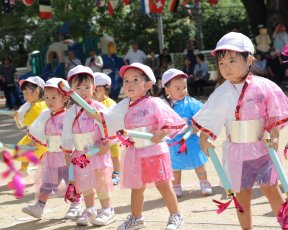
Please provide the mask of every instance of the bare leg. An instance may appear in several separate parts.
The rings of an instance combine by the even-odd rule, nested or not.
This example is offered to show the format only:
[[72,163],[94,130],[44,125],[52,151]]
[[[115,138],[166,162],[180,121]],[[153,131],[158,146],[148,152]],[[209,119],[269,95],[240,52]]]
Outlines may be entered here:
[[242,212],[237,211],[237,214],[239,222],[243,230],[244,229],[252,229],[252,223],[251,208],[252,190],[253,189],[247,189],[243,190],[238,193],[236,193],[236,197],[239,202],[244,210],[244,212],[240,213]]
[[172,181],[173,185],[180,185],[181,183],[181,174],[182,176],[181,172],[183,171],[180,170],[178,171],[173,171],[174,176],[174,180]]
[[118,157],[111,157],[113,165],[114,171],[119,172],[120,170],[120,161]]
[[173,190],[170,182],[164,182],[156,185],[156,186],[158,190],[161,194],[167,206],[170,213],[174,213],[177,214],[179,210],[178,208],[178,204],[176,196]]
[[144,201],[144,194],[145,188],[140,188],[142,189],[132,189],[131,194],[131,212],[133,216],[137,218],[141,218],[142,214],[143,207]]
[[197,168],[196,167],[195,171],[199,180],[207,180],[207,175],[206,170],[204,166],[201,166]]
[[271,186],[261,186],[260,188],[262,192],[267,198],[269,202],[273,212],[276,217],[277,215],[280,207],[285,201],[283,197],[282,197],[280,189],[278,183],[277,185]]

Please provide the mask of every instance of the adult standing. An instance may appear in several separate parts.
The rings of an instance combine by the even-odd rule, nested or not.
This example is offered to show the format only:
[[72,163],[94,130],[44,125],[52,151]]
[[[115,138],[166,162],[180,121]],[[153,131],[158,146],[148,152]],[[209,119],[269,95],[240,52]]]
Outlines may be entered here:
[[15,73],[17,72],[14,66],[12,66],[12,59],[9,57],[4,57],[2,60],[2,64],[0,67],[0,80],[1,80],[3,84],[4,94],[6,99],[6,103],[9,109],[17,109],[21,104],[19,97],[19,93],[16,87],[15,80]]
[[91,68],[93,72],[102,72],[103,68],[103,60],[101,56],[96,54],[96,51],[93,49],[92,48],[89,52],[89,56],[86,60],[85,62],[85,66],[87,66]]
[[124,59],[124,61],[126,65],[131,64],[136,62],[141,63],[143,64],[145,59],[146,59],[146,55],[143,51],[139,49],[138,44],[139,43],[134,42],[133,44],[132,42],[132,47],[125,56]]

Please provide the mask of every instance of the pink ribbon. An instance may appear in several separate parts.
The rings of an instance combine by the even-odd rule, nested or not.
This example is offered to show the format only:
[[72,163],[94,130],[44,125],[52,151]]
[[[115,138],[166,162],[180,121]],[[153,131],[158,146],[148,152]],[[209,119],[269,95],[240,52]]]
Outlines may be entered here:
[[84,153],[83,155],[79,156],[81,157],[75,158],[70,162],[74,165],[76,165],[80,167],[81,168],[85,168],[90,162],[87,158],[87,157]]
[[288,150],[288,146],[285,146],[284,151],[284,156],[286,160],[287,158]]
[[77,193],[75,186],[73,183],[70,183],[67,188],[65,196],[65,202],[71,201],[70,202],[80,201],[81,196],[79,196],[81,195]]
[[242,207],[235,196],[233,195],[232,194],[232,199],[229,199],[231,200],[225,203],[223,203],[219,201],[213,199],[212,201],[218,206],[217,214],[219,214],[226,210],[229,206],[231,203],[233,199],[235,207],[239,212],[244,212],[243,208]]
[[122,135],[122,132],[120,131],[119,130],[116,134],[117,137],[123,146],[124,145],[126,147],[130,147],[134,145],[134,142],[132,141],[128,138],[125,139]]
[[178,153],[181,154],[185,152],[187,155],[187,150],[186,141],[184,139],[180,139],[182,140],[179,142],[180,145]]
[[277,216],[277,220],[279,224],[281,224],[283,230],[287,230],[288,228],[288,201],[287,201],[281,205]]

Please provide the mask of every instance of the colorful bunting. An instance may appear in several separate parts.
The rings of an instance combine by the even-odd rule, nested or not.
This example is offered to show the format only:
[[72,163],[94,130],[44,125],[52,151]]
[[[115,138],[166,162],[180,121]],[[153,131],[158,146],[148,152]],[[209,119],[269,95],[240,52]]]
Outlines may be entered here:
[[39,0],[39,13],[40,11],[39,15],[41,19],[48,19],[52,18],[51,1],[49,0]]

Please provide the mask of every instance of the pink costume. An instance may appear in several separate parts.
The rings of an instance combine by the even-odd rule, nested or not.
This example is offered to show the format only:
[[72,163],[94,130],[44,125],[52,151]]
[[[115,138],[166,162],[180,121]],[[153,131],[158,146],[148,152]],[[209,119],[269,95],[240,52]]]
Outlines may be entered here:
[[[127,98],[123,100],[106,113],[104,111],[104,116],[108,131],[110,135],[118,130],[123,129],[136,130],[144,132],[154,132],[163,129],[170,129],[169,136],[175,136],[185,125],[185,121],[175,112],[159,98],[151,97],[141,97],[137,101],[130,103],[130,99]],[[149,140],[141,140],[131,139],[135,142],[134,146],[126,148],[122,156],[121,173],[122,179],[120,179],[121,186],[128,188],[138,189],[142,188],[151,183],[158,183],[170,180],[173,176],[168,144],[164,141],[158,144],[153,143]]]
[[42,164],[37,173],[36,179],[36,183],[37,192],[43,193],[47,194],[51,196],[59,195],[63,195],[66,189],[68,182],[68,169],[63,151],[60,149],[61,137],[63,129],[63,122],[66,112],[66,108],[54,114],[52,114],[50,110],[46,109],[39,116],[29,128],[29,138],[42,146],[47,147],[48,151],[44,154],[41,162]]
[[287,98],[280,88],[272,82],[264,78],[251,75],[247,77],[245,84],[233,84],[229,81],[226,81],[215,90],[201,110],[192,118],[192,122],[195,126],[215,140],[225,124],[227,138],[223,146],[223,153],[224,167],[231,182],[234,191],[238,192],[242,189],[252,188],[255,183],[265,185],[272,185],[276,183],[277,179],[276,173],[263,141],[265,131],[270,132],[271,128],[276,127],[282,128],[286,123],[288,119],[288,109]]
[[[86,112],[80,106],[73,105],[67,112],[64,123],[61,147],[65,152],[72,154],[72,159],[79,157],[83,154],[85,154],[86,148],[93,146],[96,144],[101,144],[102,134],[101,125],[99,125],[93,117],[88,117]],[[90,163],[85,168],[81,168],[77,166],[74,166],[74,181],[76,189],[78,193],[84,192],[89,192],[96,187],[97,193],[102,193],[111,192],[112,186],[112,163],[109,151],[107,154],[101,155],[95,155],[89,158]],[[105,110],[105,107],[100,103],[93,100],[90,104],[93,108]]]

